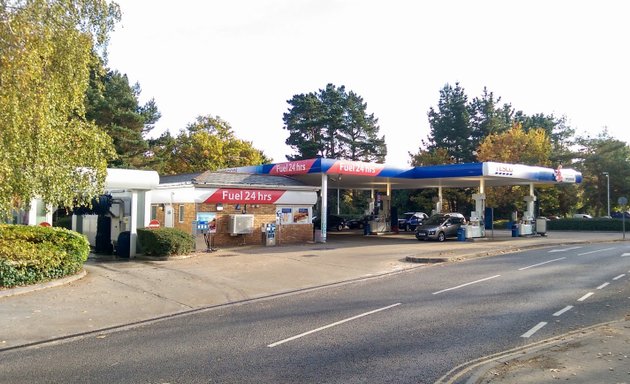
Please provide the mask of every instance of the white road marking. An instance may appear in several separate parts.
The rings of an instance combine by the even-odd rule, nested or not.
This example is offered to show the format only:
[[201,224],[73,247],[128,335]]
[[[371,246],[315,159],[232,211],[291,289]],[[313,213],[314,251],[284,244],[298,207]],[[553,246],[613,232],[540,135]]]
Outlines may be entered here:
[[598,290],[602,289],[610,284],[609,282],[606,282],[602,284],[595,289],[599,289]]
[[625,276],[625,274],[621,274],[621,275],[615,277],[611,280],[617,280]]
[[522,335],[520,336],[524,338],[528,338],[530,337],[539,330],[543,328],[546,324],[547,326],[547,322],[541,322],[539,323],[531,329]]
[[303,333],[280,341],[267,345],[271,348],[293,340],[324,330],[347,322],[382,311],[401,305],[401,303],[397,303],[392,305],[381,308],[361,314],[321,327]]
[[583,247],[579,246],[574,246],[576,247],[572,247],[561,249],[554,249],[547,252],[551,253],[560,252],[565,252],[571,250],[573,250],[581,248]]
[[502,276],[500,275],[497,275],[493,276],[482,279],[467,283],[454,287],[449,288],[435,292],[432,294],[434,295],[453,290],[457,289],[474,284],[492,279]]
[[563,258],[559,258],[543,262],[525,267],[518,269],[520,271],[535,267],[539,266],[553,262],[561,260],[566,259],[566,257],[561,257]]
[[574,307],[570,305],[568,306],[567,306],[561,310],[553,314],[553,316],[557,317],[560,316],[566,312],[572,309]]
[[587,252],[583,253],[579,253],[578,256],[586,255],[595,253],[609,251],[609,250],[613,250],[616,248],[612,247],[614,248],[608,248],[597,250]]
[[586,294],[579,299],[577,301],[581,302],[585,300],[594,294],[593,292],[590,292]]
[[630,253],[624,253],[620,256],[622,257],[626,257],[630,256]]

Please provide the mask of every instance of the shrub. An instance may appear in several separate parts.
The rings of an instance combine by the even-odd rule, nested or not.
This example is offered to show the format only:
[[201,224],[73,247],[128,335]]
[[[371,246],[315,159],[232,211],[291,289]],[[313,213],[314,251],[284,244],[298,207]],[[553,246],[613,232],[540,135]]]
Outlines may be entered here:
[[[621,232],[623,224],[621,219],[577,219],[569,218],[565,219],[547,221],[547,230],[564,230],[587,231],[616,231]],[[626,227],[630,229],[630,223],[626,223]]]
[[143,253],[150,256],[160,256],[181,255],[193,252],[195,249],[195,242],[193,236],[181,230],[173,228],[158,228],[156,229],[138,229],[138,242]]
[[63,228],[15,225],[0,225],[0,286],[9,287],[20,285],[25,285],[58,278],[77,273],[81,269],[89,254],[90,247],[86,238],[80,234]]

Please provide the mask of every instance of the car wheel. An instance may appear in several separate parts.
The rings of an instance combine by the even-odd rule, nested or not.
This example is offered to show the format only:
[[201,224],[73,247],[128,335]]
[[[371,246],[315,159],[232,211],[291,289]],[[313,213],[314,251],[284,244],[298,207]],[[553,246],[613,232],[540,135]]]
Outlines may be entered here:
[[437,237],[437,240],[440,242],[444,242],[446,239],[444,232],[440,232]]
[[342,231],[343,227],[343,226],[342,224],[338,224],[337,227],[337,231]]
[[361,222],[358,226],[359,229],[363,229],[364,226]]

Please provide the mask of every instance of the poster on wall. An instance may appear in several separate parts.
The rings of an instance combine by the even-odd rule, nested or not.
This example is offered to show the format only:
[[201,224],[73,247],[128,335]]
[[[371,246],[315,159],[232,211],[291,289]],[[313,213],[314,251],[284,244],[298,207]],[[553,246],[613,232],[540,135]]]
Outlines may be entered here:
[[216,233],[217,228],[216,213],[206,212],[198,212],[196,218],[196,219],[198,223],[205,222],[207,223],[208,229],[208,233]]
[[310,224],[310,209],[306,207],[277,207],[276,214],[277,214],[278,222],[281,224]]
[[309,222],[309,209],[307,208],[298,208],[296,213],[294,214],[293,218],[293,222],[296,224],[308,224]]
[[293,222],[293,209],[288,207],[283,207],[278,210],[277,214],[280,219],[280,223],[283,224],[292,224]]

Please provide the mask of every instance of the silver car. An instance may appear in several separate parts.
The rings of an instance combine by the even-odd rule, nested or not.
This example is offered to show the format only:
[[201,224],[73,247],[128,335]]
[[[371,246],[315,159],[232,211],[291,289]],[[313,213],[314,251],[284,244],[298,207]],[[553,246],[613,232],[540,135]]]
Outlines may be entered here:
[[465,220],[464,216],[458,213],[446,213],[442,214],[436,214],[425,220],[421,224],[416,227],[415,235],[418,240],[429,240],[427,239],[437,240],[441,242],[445,241],[449,237],[457,237],[457,232],[461,225],[465,224]]

